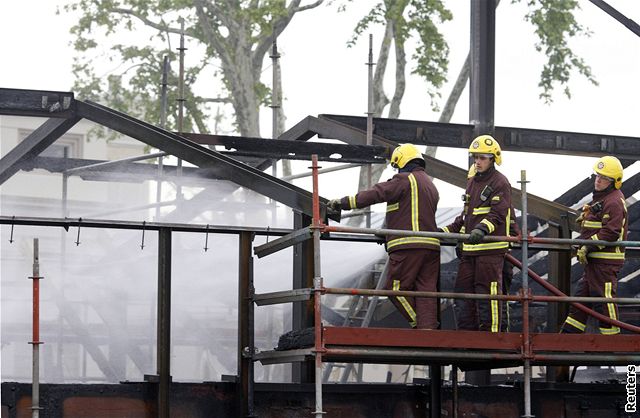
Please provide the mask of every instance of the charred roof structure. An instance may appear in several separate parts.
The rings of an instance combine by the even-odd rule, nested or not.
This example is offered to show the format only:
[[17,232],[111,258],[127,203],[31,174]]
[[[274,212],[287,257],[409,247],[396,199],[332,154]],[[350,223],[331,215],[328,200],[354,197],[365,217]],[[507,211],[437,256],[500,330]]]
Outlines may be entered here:
[[[262,171],[278,159],[311,160],[317,172],[317,160],[361,164],[383,164],[399,141],[423,145],[466,148],[475,135],[494,134],[505,150],[600,157],[604,154],[617,156],[626,168],[640,158],[640,138],[493,126],[495,1],[472,2],[472,60],[470,125],[373,118],[369,145],[366,118],[341,115],[308,116],[275,140],[200,134],[176,134],[97,103],[78,100],[69,92],[0,89],[0,114],[49,118],[0,160],[0,185],[19,172],[39,169],[95,181],[111,181],[115,178],[155,179],[159,165],[137,163],[135,158],[110,161],[39,156],[42,152],[83,118],[135,139],[166,154],[191,163],[193,167],[163,167],[162,176],[180,177],[182,184],[198,185],[204,179],[223,179],[290,207],[294,214],[291,229],[184,223],[23,216],[19,213],[0,213],[0,223],[12,228],[23,226],[77,228],[79,245],[81,229],[114,229],[139,231],[144,246],[144,231],[157,231],[156,366],[145,382],[91,385],[45,385],[41,394],[45,416],[84,416],[110,403],[129,409],[136,416],[299,416],[329,412],[329,416],[440,416],[442,410],[498,416],[560,416],[567,411],[591,409],[600,417],[619,416],[624,412],[622,385],[570,386],[567,365],[615,365],[640,364],[637,306],[622,311],[621,319],[630,323],[630,333],[616,336],[582,335],[554,335],[566,314],[566,304],[551,303],[531,317],[545,317],[545,332],[530,328],[528,309],[535,308],[535,296],[506,296],[528,307],[516,311],[517,332],[494,335],[480,332],[444,330],[425,331],[341,326],[344,317],[321,318],[321,296],[343,290],[321,286],[319,240],[375,242],[376,238],[353,233],[333,235],[328,219],[340,220],[326,209],[326,199]],[[176,383],[171,378],[172,238],[182,232],[204,234],[206,252],[208,234],[226,234],[238,237],[237,315],[236,374],[214,383]],[[324,385],[321,362],[430,364],[430,380],[407,385]],[[570,208],[591,192],[591,182],[587,178],[553,201],[512,189],[517,209],[527,202],[526,222],[544,225],[537,237],[570,240],[577,211]],[[292,330],[314,330],[300,346],[259,353],[255,351],[254,306],[292,302]],[[547,365],[546,383],[521,382],[510,388],[484,387],[482,393],[469,387],[457,388],[457,366],[469,370],[516,366],[524,363]],[[530,252],[543,251],[530,266],[566,295],[571,294],[571,282],[579,276],[579,266],[572,266],[569,247],[524,239],[520,243]],[[263,257],[289,247],[294,247],[290,290],[262,293],[255,292],[253,254]],[[2,417],[23,416],[32,392],[26,384],[2,382]],[[289,384],[255,384],[254,363],[293,362]],[[425,155],[428,175],[464,189],[468,171]],[[629,246],[622,276],[628,279],[619,288],[620,298],[633,298],[640,293],[638,252]],[[113,361],[102,353],[98,343],[89,339],[86,349],[110,381],[117,381]],[[640,242],[640,203],[629,205],[629,241]],[[623,182],[623,193],[629,197],[640,190],[640,174]],[[64,312],[77,334],[92,334],[73,313]],[[443,388],[442,365],[454,365],[451,387]],[[150,367],[134,349],[128,355],[140,370]],[[544,288],[531,285],[538,302],[546,301]],[[342,144],[306,142],[314,137],[340,140]],[[253,244],[256,236],[281,237],[261,245]],[[450,277],[456,266],[454,261],[443,266],[443,277]],[[478,373],[476,383],[491,384],[490,375]],[[513,285],[517,287],[526,280],[520,276]],[[444,278],[440,290],[450,290]],[[361,292],[377,297],[385,292]],[[34,349],[42,342],[34,336]],[[522,256],[517,248],[512,255]]]

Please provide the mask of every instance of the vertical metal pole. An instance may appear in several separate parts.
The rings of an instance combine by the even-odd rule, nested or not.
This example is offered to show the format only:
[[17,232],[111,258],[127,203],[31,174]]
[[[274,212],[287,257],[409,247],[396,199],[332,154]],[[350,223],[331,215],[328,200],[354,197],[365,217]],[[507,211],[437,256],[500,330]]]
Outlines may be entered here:
[[[369,37],[368,68],[368,94],[367,117],[366,145],[372,145],[373,119],[373,66],[375,65],[373,62],[373,35],[370,33]],[[367,189],[372,187],[372,164],[366,164],[367,176]],[[371,225],[371,212],[369,208],[366,208],[366,226],[368,229]]]
[[[495,6],[496,0],[479,0],[470,2],[470,62],[469,117],[470,123],[474,125],[473,135],[494,134],[494,92],[495,44]],[[464,378],[468,383],[480,385],[489,385],[491,381],[491,370],[479,370],[475,371],[467,371]],[[467,163],[473,163],[472,159]]]
[[[278,128],[278,112],[280,108],[278,85],[278,60],[280,56],[277,49],[277,38],[274,37],[272,45],[272,51],[270,57],[272,60],[272,96],[271,100],[272,116],[272,139],[276,139],[279,135]],[[277,160],[272,160],[272,174],[275,178],[277,175]]]
[[528,229],[527,214],[528,214],[526,185],[528,182],[526,179],[526,170],[521,170],[521,176],[522,214],[522,244],[521,248],[522,254],[522,296],[524,296],[523,303],[523,336],[524,362],[524,413],[523,417],[528,418],[533,417],[531,414],[531,392],[530,388],[531,382],[530,348],[529,321],[529,299],[530,295],[528,283]]
[[172,233],[171,228],[160,228],[159,233],[158,256],[158,307],[157,318],[157,373],[159,377],[158,400],[158,417],[163,418],[170,418],[170,384],[171,380],[170,371],[170,359],[171,337],[170,331],[171,325],[171,267]]
[[470,21],[471,27],[470,52],[471,63],[470,78],[470,123],[474,125],[474,136],[485,134],[493,134],[494,128],[495,65],[495,18],[496,0],[483,0],[481,1],[471,1],[471,17]]
[[[313,269],[314,261],[314,250],[313,243],[309,241],[294,245],[292,288],[294,289],[309,288],[313,286],[314,273]],[[292,302],[292,330],[303,330],[314,326],[313,314],[314,310],[314,306],[313,301]],[[292,382],[297,383],[313,383],[314,362],[310,360],[306,360],[303,362],[295,362],[291,364],[292,378]],[[293,229],[298,229],[309,226],[313,219],[307,215],[298,212],[294,212],[294,222]]]
[[[549,253],[549,267],[548,282],[564,293],[569,295],[571,291],[570,287],[571,271],[571,253],[554,251]],[[568,313],[568,305],[563,303],[552,303],[548,305],[547,323],[546,332],[553,333],[557,333]],[[569,382],[569,366],[546,366],[546,378],[548,382]],[[549,238],[571,238],[567,215],[561,216],[561,224],[549,226]]]
[[239,282],[238,305],[238,367],[239,383],[241,387],[241,394],[240,417],[254,417],[254,368],[253,357],[255,348],[254,339],[254,311],[253,298],[254,292],[253,269],[253,259],[251,253],[253,237],[253,232],[241,232],[239,238]]
[[430,418],[441,418],[441,398],[442,376],[442,367],[439,365],[429,365],[430,381]]
[[[64,332],[64,322],[62,313],[58,312],[57,336],[58,342],[56,345],[56,373],[58,378],[63,379],[63,353],[64,345],[62,344]],[[60,293],[63,298],[65,294],[65,285],[66,277],[64,273],[66,270],[66,249],[67,245],[66,232],[64,229],[60,229],[61,241],[60,245],[61,255],[60,261],[61,263],[61,270],[63,273],[60,279]],[[69,217],[68,198],[69,175],[65,170],[62,174],[62,217],[64,218]],[[63,158],[65,159],[65,163],[68,162],[69,154],[69,147],[65,146],[63,149]],[[83,351],[86,356],[86,350],[83,345]]]
[[39,353],[40,338],[39,333],[39,304],[40,300],[39,293],[39,239],[34,237],[33,246],[33,267],[32,286],[33,294],[32,307],[33,307],[32,324],[32,348],[32,418],[38,418],[40,409],[39,402]]
[[169,65],[168,56],[165,55],[163,58],[162,72],[161,85],[161,98],[160,121],[160,125],[162,128],[166,128],[167,111],[168,103],[167,91],[168,85],[168,79]]
[[[62,174],[62,213],[63,217],[68,217],[68,180],[69,176],[65,170]],[[64,147],[63,152],[63,157],[66,163],[69,157],[69,151],[68,147]]]
[[[161,91],[161,98],[160,121],[160,127],[166,130],[166,125],[168,101],[167,93],[169,65],[168,56],[164,55],[163,60],[162,72]],[[156,220],[158,220],[160,215],[160,206],[159,204],[162,198],[162,186],[163,164],[163,157],[158,157],[158,176],[156,192],[156,203],[159,203],[156,207]]]
[[[181,20],[181,29],[179,53],[179,96],[178,100],[179,104],[178,109],[178,133],[183,134],[183,111],[185,99],[184,94],[184,58],[186,49],[184,45],[184,20]],[[180,200],[182,196],[181,187],[182,165],[182,160],[178,158],[177,165],[177,174],[178,178],[176,198]]]
[[459,394],[458,389],[458,368],[454,363],[452,366],[452,410],[453,410],[452,414],[453,418],[458,418],[458,398]]
[[316,154],[312,154],[312,160],[313,182],[313,224],[314,272],[314,318],[315,340],[315,392],[316,408],[314,413],[317,418],[322,418],[323,414],[322,408],[322,354],[324,351],[324,345],[322,339],[321,302],[321,296],[323,284],[322,282],[320,262],[320,228],[321,224],[320,215],[318,185],[318,159]]

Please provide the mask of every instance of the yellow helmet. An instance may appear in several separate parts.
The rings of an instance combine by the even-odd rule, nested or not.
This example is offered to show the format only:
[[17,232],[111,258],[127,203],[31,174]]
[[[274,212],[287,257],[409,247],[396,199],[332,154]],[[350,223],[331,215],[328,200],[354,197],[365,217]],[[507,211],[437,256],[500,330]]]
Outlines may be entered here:
[[390,163],[393,168],[399,169],[404,167],[409,162],[415,159],[421,160],[424,166],[424,158],[419,150],[413,144],[407,143],[406,144],[402,144],[395,149],[392,154]]
[[606,177],[610,179],[614,182],[615,189],[620,189],[622,184],[623,172],[623,168],[621,163],[616,157],[610,156],[606,156],[599,159],[594,165],[593,170],[598,174],[602,176]]
[[473,155],[474,154],[489,154],[493,155],[496,164],[500,166],[502,161],[501,154],[501,150],[500,146],[496,140],[492,136],[488,135],[480,135],[474,139],[469,147],[469,153]]

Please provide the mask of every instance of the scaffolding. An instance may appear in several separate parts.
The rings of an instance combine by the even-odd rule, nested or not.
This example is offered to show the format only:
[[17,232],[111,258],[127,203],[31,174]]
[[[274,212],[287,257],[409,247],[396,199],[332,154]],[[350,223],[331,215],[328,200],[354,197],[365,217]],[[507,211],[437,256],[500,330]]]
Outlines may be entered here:
[[[212,225],[98,220],[82,218],[32,218],[17,216],[0,216],[0,224],[11,225],[11,242],[15,224],[63,228],[87,228],[136,230],[141,232],[158,231],[158,251],[157,350],[158,355],[157,374],[145,377],[148,382],[158,383],[158,416],[168,416],[171,381],[169,347],[171,303],[171,237],[174,232],[202,233],[206,251],[208,234],[232,234],[239,237],[237,376],[233,376],[242,403],[239,416],[253,416],[254,362],[273,363],[295,362],[291,375],[293,383],[309,383],[315,378],[318,385],[316,415],[322,412],[322,383],[315,372],[316,366],[332,361],[352,362],[365,360],[378,363],[455,364],[466,368],[522,364],[528,358],[531,364],[619,364],[638,361],[639,348],[636,336],[564,336],[560,340],[556,334],[503,333],[487,338],[486,334],[468,331],[413,331],[398,329],[360,329],[323,326],[321,295],[341,292],[352,295],[367,294],[370,290],[324,288],[320,268],[319,240],[375,242],[371,234],[385,234],[391,231],[374,229],[350,230],[324,224],[319,219],[336,218],[326,209],[326,201],[317,194],[317,161],[314,165],[315,181],[314,194],[264,173],[265,163],[271,164],[273,158],[311,159],[311,154],[320,154],[316,160],[362,164],[383,163],[400,139],[422,145],[465,147],[473,126],[375,118],[374,146],[365,146],[364,118],[335,115],[309,116],[282,135],[278,141],[199,134],[175,134],[95,103],[74,100],[72,93],[44,92],[50,101],[58,97],[65,112],[52,114],[41,109],[43,92],[0,89],[0,105],[8,104],[0,113],[51,117],[40,127],[0,160],[0,184],[19,171],[44,168],[53,173],[71,174],[84,179],[112,181],[111,174],[127,170],[143,179],[158,179],[159,166],[120,160],[116,164],[72,158],[38,157],[39,153],[82,118],[93,121],[139,140],[152,147],[199,167],[184,167],[181,179],[186,184],[201,184],[202,179],[224,179],[284,204],[294,211],[294,229],[249,228]],[[636,138],[555,132],[552,143],[541,141],[549,135],[547,131],[496,127],[496,138],[505,140],[505,150],[534,150],[547,153],[568,152],[594,156],[607,150],[627,161],[638,158]],[[313,326],[317,337],[313,349],[256,352],[253,306],[295,301],[292,314],[294,331]],[[260,257],[292,246],[296,247],[292,290],[267,294],[254,294],[252,252]],[[527,196],[532,211],[561,235],[570,230],[575,213],[570,207],[575,201],[549,201],[513,188],[513,196]],[[505,239],[530,249],[552,250],[566,257],[569,244],[579,241],[527,236]],[[426,156],[428,174],[453,185],[464,185],[467,171]],[[494,299],[517,301],[528,308],[533,301],[588,301],[580,298],[537,296],[526,293]],[[342,140],[348,144],[305,143],[313,135]],[[631,196],[640,186],[640,175],[634,175],[623,184]],[[255,235],[283,236],[264,245],[253,246]],[[161,179],[170,180],[177,172],[176,168],[164,165]],[[588,193],[581,183],[567,192],[582,198]],[[236,151],[220,152],[197,145],[219,145]],[[27,100],[35,104],[27,109],[15,109],[15,103]],[[439,385],[438,367],[434,367],[432,387]],[[576,344],[586,345],[583,353],[571,353]],[[441,292],[416,296],[445,297],[447,293]],[[448,237],[453,240],[466,239],[466,235]],[[246,158],[252,159],[250,165],[241,164]],[[338,160],[332,157],[336,152],[343,156]],[[629,208],[631,212],[640,208],[638,204]],[[454,295],[475,298],[482,295]],[[623,299],[610,300],[625,303]]]
[[[570,249],[570,245],[587,245],[640,247],[640,241],[619,241],[615,242],[556,238],[538,238],[527,235],[516,237],[485,237],[485,241],[501,241],[520,242],[522,249],[522,264],[509,255],[507,259],[529,274],[523,274],[523,285],[518,295],[489,295],[439,292],[398,291],[324,287],[320,267],[320,238],[322,234],[338,233],[433,237],[443,239],[468,240],[469,234],[461,234],[331,226],[324,224],[320,218],[318,188],[318,159],[313,157],[313,205],[314,215],[310,226],[282,237],[275,241],[255,247],[254,252],[259,258],[305,240],[312,240],[314,263],[313,288],[277,292],[251,296],[249,303],[260,305],[308,300],[313,296],[314,322],[314,346],[280,351],[276,350],[257,353],[249,346],[250,358],[263,364],[295,362],[313,358],[315,367],[316,418],[322,417],[322,368],[324,362],[351,362],[453,365],[471,368],[477,367],[490,368],[524,365],[524,417],[531,417],[531,365],[624,365],[640,363],[640,338],[635,335],[609,335],[532,333],[530,329],[529,307],[532,301],[568,302],[603,321],[640,335],[640,327],[614,320],[598,314],[579,302],[596,302],[626,304],[638,303],[636,298],[574,297],[563,295],[528,268],[527,246],[531,243],[542,244],[553,250]],[[422,330],[336,327],[323,325],[321,297],[326,294],[421,297],[513,301],[523,304],[523,333],[490,333],[475,331]],[[534,296],[528,286],[528,276],[554,290],[555,296]],[[526,172],[522,171],[523,231],[528,231],[526,223],[527,216]],[[431,417],[439,416],[439,399],[431,399]],[[441,383],[432,381],[432,396],[434,385],[439,390]]]

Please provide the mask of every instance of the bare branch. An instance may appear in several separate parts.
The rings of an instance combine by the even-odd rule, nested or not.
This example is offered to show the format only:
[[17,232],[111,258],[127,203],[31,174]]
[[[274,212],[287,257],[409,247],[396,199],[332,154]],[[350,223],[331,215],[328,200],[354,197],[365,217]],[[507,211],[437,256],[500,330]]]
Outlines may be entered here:
[[220,59],[228,65],[229,61],[227,54],[224,53],[225,50],[224,45],[226,44],[225,40],[218,32],[213,30],[212,25],[209,24],[209,20],[204,10],[204,0],[195,0],[194,3],[196,7],[196,12],[198,17],[198,21],[207,39],[207,43],[218,52]]
[[460,98],[470,76],[470,52],[468,54],[445,105],[440,115],[438,122],[444,123],[448,123],[451,119],[455,110],[456,105]]
[[207,98],[201,97],[196,99],[197,102],[202,103],[231,103],[231,99],[227,97],[221,98]]
[[405,72],[407,60],[406,61],[405,47],[403,38],[397,31],[396,23],[394,21],[392,25],[394,37],[396,60],[395,89],[389,109],[389,118],[398,118],[400,114],[400,104],[404,95],[406,86],[406,76]]
[[322,4],[325,0],[318,0],[311,4],[299,7],[301,0],[293,0],[287,8],[287,14],[277,19],[273,23],[273,32],[268,36],[258,36],[257,38],[262,40],[256,45],[252,58],[254,70],[258,72],[262,65],[262,60],[272,44],[274,39],[278,37],[284,30],[290,22],[294,15],[298,12],[311,9],[317,7]]
[[165,24],[161,24],[153,21],[144,16],[141,15],[130,9],[116,8],[112,8],[109,12],[125,15],[129,15],[138,19],[146,25],[151,27],[160,31],[179,34],[181,33],[180,29],[176,28],[171,28]]
[[393,32],[391,20],[387,20],[387,23],[384,36],[380,47],[373,80],[373,115],[376,117],[380,117],[388,103],[389,105],[389,100],[384,90],[383,81],[387,66],[389,53]]
[[185,106],[191,118],[197,127],[198,127],[199,133],[206,133],[207,129],[206,125],[201,115],[193,105],[193,104],[188,101],[185,102]]
[[323,0],[317,0],[316,2],[305,6],[301,6],[296,8],[294,12],[300,12],[318,7],[319,6],[325,1]]

